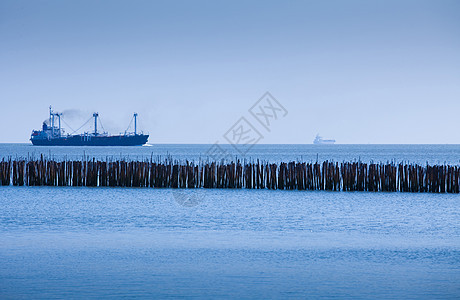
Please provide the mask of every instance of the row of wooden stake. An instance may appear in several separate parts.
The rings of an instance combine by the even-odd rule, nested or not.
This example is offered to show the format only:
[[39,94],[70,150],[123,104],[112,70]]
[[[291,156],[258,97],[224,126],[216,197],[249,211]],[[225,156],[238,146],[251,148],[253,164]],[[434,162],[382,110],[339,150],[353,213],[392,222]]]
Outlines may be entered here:
[[397,164],[393,163],[332,162],[326,161],[321,163],[291,162],[287,163],[235,162],[228,163],[202,162],[197,164],[188,162],[182,164],[177,162],[129,161],[122,160],[112,161],[91,160],[63,161],[47,160],[43,158],[36,160],[21,160],[3,159],[0,163],[0,185],[29,186],[81,186],[94,187],[99,186],[122,187],[185,188],[230,188],[297,190],[359,191],[459,193],[460,181],[460,167],[445,165],[422,165],[402,163]]

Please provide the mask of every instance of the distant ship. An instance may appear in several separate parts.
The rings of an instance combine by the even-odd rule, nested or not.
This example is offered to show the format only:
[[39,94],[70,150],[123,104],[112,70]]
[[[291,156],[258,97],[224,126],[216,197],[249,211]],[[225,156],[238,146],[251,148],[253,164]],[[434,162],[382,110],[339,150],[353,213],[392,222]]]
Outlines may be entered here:
[[334,144],[336,141],[333,139],[324,139],[320,136],[317,133],[316,137],[313,142],[315,144]]
[[[134,132],[125,132],[124,134],[116,135],[110,135],[106,132],[99,133],[97,129],[99,113],[93,113],[94,123],[94,132],[85,132],[82,134],[65,134],[63,128],[61,128],[61,119],[62,113],[53,112],[50,105],[50,111],[49,120],[43,122],[42,130],[33,130],[30,139],[33,145],[48,146],[133,146],[142,145],[147,142],[149,135],[137,132],[137,118],[138,114],[134,112]],[[55,126],[56,116],[58,120],[58,126]]]

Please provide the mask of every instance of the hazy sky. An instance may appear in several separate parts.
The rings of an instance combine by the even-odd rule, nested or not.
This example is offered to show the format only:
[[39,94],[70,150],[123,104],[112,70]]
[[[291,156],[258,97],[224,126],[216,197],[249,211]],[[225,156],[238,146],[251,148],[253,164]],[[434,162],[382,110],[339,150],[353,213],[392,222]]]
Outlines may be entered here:
[[38,129],[47,116],[50,103],[57,110],[79,110],[80,116],[68,116],[68,122],[75,130],[95,111],[99,112],[105,129],[117,133],[126,129],[134,111],[139,113],[140,127],[150,133],[150,143],[209,143],[226,141],[222,136],[242,115],[252,122],[248,109],[268,90],[287,110],[288,114],[273,125],[270,132],[254,123],[264,136],[260,143],[311,143],[317,133],[344,143],[460,143],[460,1],[185,1],[4,1],[0,3],[0,142],[28,142],[32,129]]

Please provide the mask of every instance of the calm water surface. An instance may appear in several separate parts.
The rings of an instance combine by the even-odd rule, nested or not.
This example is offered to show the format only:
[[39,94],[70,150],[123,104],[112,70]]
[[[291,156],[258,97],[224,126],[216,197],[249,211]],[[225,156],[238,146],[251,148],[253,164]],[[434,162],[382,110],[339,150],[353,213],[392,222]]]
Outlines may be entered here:
[[[307,161],[323,161],[327,160],[342,161],[385,162],[389,161],[402,162],[440,164],[448,163],[449,164],[460,165],[460,145],[315,145],[311,144],[295,145],[256,145],[246,153],[240,153],[231,145],[219,145],[223,152],[231,158],[236,157],[242,159],[259,159],[272,162],[296,160]],[[170,145],[164,144],[127,147],[74,147],[56,146],[52,147],[36,146],[29,144],[0,144],[0,158],[9,156],[25,158],[29,157],[38,158],[42,155],[58,159],[80,159],[84,157],[104,159],[152,159],[171,157],[178,160],[198,161],[216,157],[208,155],[212,145]],[[220,153],[219,150],[211,153]]]
[[[0,187],[0,298],[107,298],[111,297],[280,298],[418,298],[459,299],[460,293],[460,196],[423,194],[228,190],[180,190],[140,188]],[[318,148],[290,145],[272,145],[253,150],[268,160],[284,160],[303,156],[304,160],[331,159],[389,160],[458,162],[460,147],[456,146],[366,146],[345,145],[335,148]],[[150,156],[153,148],[160,155],[170,154],[183,159],[189,156],[200,157],[208,146],[163,145],[148,147],[85,149],[90,155],[116,155],[117,150],[132,156]],[[0,155],[31,155],[32,151],[50,152],[48,148],[39,149],[26,145],[0,144]],[[81,156],[82,148],[52,149],[51,156]]]

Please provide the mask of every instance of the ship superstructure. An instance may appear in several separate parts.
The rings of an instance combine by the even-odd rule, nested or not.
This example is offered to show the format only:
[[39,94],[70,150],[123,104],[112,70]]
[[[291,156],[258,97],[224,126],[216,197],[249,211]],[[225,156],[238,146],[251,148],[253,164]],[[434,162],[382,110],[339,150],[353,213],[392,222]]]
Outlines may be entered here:
[[90,132],[86,132],[79,134],[66,134],[64,130],[61,126],[61,121],[62,113],[54,112],[50,105],[49,115],[49,119],[42,123],[42,130],[33,130],[30,139],[33,145],[52,146],[131,146],[142,145],[147,142],[149,135],[142,132],[140,133],[137,132],[137,120],[138,114],[134,113],[133,117],[134,121],[134,132],[129,132],[125,131],[124,134],[114,135],[109,135],[108,132],[98,132],[98,119],[99,115],[97,112],[93,113],[94,125],[94,131]]
[[313,142],[315,144],[334,144],[336,141],[333,139],[324,139],[318,134],[317,134]]

